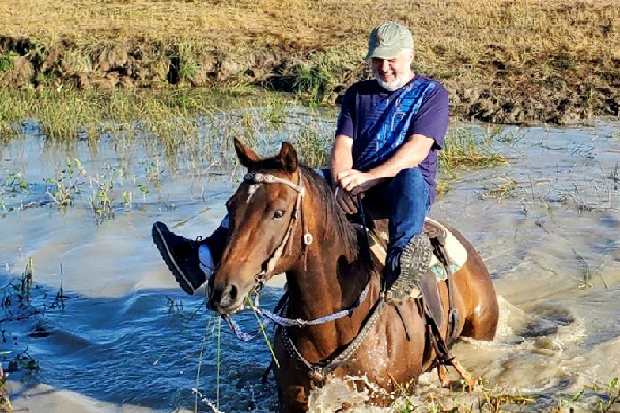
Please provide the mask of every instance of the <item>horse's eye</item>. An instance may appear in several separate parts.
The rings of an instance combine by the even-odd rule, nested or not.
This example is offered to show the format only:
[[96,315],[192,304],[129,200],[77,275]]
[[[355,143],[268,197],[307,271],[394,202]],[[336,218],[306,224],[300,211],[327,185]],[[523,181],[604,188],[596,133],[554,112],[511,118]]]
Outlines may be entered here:
[[284,215],[284,211],[282,210],[277,210],[274,212],[273,219],[276,220],[280,220],[282,219]]

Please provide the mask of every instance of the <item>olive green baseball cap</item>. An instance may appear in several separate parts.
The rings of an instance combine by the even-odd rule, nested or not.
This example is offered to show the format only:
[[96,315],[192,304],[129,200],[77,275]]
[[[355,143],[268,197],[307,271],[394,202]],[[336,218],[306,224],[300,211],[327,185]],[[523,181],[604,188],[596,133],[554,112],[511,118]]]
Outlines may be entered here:
[[404,49],[408,48],[413,49],[414,45],[413,39],[410,30],[406,27],[398,23],[392,22],[388,22],[380,25],[373,29],[369,36],[367,59],[377,58],[382,59],[394,58]]

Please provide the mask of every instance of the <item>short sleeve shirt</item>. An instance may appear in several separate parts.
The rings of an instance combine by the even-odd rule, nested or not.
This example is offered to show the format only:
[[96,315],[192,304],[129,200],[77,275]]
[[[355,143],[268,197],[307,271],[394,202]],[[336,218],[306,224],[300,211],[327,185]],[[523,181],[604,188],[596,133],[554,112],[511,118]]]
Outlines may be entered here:
[[430,189],[430,202],[434,202],[436,191],[437,151],[443,148],[449,117],[447,90],[438,82],[427,77],[416,74],[413,79],[397,91],[391,92],[381,87],[376,80],[370,80],[358,82],[351,86],[345,94],[337,124],[336,135],[345,135],[353,139],[353,167],[358,170],[367,171],[381,164],[391,157],[413,134],[421,134],[435,141],[427,157],[418,165]]

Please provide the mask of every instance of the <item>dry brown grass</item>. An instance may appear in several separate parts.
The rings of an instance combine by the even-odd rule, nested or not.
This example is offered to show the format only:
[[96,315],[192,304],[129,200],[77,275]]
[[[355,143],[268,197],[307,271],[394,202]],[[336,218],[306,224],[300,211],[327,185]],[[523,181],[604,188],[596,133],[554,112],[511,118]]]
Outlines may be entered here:
[[93,60],[100,54],[96,51],[115,43],[134,44],[149,43],[159,50],[190,50],[189,63],[195,62],[202,53],[215,54],[220,62],[226,56],[256,57],[254,68],[273,53],[275,61],[286,62],[289,55],[300,61],[311,61],[322,54],[339,57],[324,100],[332,102],[334,94],[360,76],[368,31],[378,23],[389,20],[402,22],[412,29],[416,43],[416,70],[442,81],[450,91],[455,114],[462,117],[501,122],[522,122],[536,120],[566,123],[603,114],[617,114],[620,103],[620,3],[616,0],[419,0],[415,1],[327,0],[58,0],[0,0],[0,53],[3,37],[25,37],[46,47],[62,41],[72,44],[71,48]]
[[377,23],[387,20],[398,20],[411,27],[417,42],[417,54],[431,67],[457,62],[466,65],[462,70],[469,71],[489,56],[489,45],[493,50],[510,49],[510,64],[516,67],[527,67],[531,60],[563,53],[579,56],[579,60],[620,59],[620,2],[613,0],[447,0],[392,1],[380,2],[365,0],[241,0],[232,2],[215,0],[175,1],[131,0],[1,0],[0,5],[0,35],[53,39],[66,37],[88,43],[140,38],[163,41],[196,40],[222,51],[267,46],[310,50],[334,47],[356,48],[363,51],[367,33]]

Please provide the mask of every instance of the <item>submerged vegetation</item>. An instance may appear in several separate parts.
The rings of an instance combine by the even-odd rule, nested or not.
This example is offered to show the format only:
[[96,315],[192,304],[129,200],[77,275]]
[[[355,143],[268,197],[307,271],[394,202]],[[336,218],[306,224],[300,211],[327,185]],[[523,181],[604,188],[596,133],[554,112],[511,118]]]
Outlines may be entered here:
[[403,395],[399,397],[394,407],[394,413],[410,413],[416,411],[425,411],[435,413],[448,413],[452,412],[467,413],[504,413],[518,411],[535,411],[557,413],[566,413],[578,411],[602,413],[615,412],[620,406],[620,389],[617,376],[606,384],[596,383],[584,386],[582,390],[572,395],[558,395],[556,406],[546,407],[538,404],[538,395],[534,393],[523,394],[497,388],[489,388],[483,379],[479,379],[474,389],[467,390],[463,388],[446,391],[428,393],[423,396],[412,396],[406,390],[402,390]]
[[486,134],[475,134],[468,129],[460,128],[456,128],[448,133],[446,137],[446,146],[439,153],[439,159],[441,166],[446,173],[450,174],[454,169],[463,168],[481,168],[498,166],[508,164],[507,159],[492,148],[491,143],[496,135],[494,133]]
[[[84,118],[63,119],[55,125],[83,130],[75,136],[93,148],[97,147],[99,137],[113,143],[115,150],[122,158],[138,150],[157,155],[142,166],[129,160],[113,165],[108,164],[94,169],[83,166],[84,159],[70,157],[56,166],[55,170],[41,181],[33,181],[21,172],[7,169],[0,170],[0,213],[3,218],[10,212],[51,205],[63,210],[75,206],[91,209],[97,224],[113,217],[118,212],[131,210],[133,206],[150,202],[158,196],[161,174],[181,171],[197,177],[208,175],[209,171],[234,168],[236,164],[232,142],[232,137],[238,137],[251,147],[266,156],[279,150],[281,141],[292,141],[303,163],[314,168],[328,167],[334,131],[334,113],[288,106],[287,98],[272,95],[262,101],[263,107],[251,107],[253,100],[247,100],[245,109],[217,110],[202,105],[206,115],[193,119],[183,113],[184,104],[198,107],[198,98],[182,104],[167,92],[163,92],[164,98],[158,101],[145,100],[127,95],[114,97],[116,111],[109,118],[125,119],[121,122],[102,119],[101,123],[78,126]],[[473,131],[469,128],[454,126],[449,129],[445,149],[439,153],[440,171],[438,186],[439,195],[448,192],[450,184],[458,179],[460,170],[506,165],[507,160],[492,148],[498,132]],[[142,120],[135,119],[123,111],[127,101],[139,102],[143,105]],[[73,92],[65,92],[79,105],[92,106],[93,113],[101,95],[93,94],[91,101],[80,100]],[[55,128],[37,123],[25,123],[22,127],[35,134]],[[59,138],[50,140],[59,144],[73,144],[74,137],[59,132]],[[176,108],[173,113],[183,119],[170,119],[171,114],[162,109],[164,104]],[[152,139],[155,129],[166,131],[160,139]],[[92,128],[96,133],[87,133]]]
[[242,106],[255,106],[260,105],[274,113],[277,107],[282,108],[282,98],[277,95],[245,91],[241,89],[195,90],[163,90],[137,93],[133,91],[120,91],[105,93],[60,89],[14,90],[7,88],[0,88],[0,137],[30,132],[23,124],[24,120],[35,119],[41,134],[59,139],[74,139],[78,136],[83,135],[96,138],[103,133],[125,132],[146,133],[160,136],[165,140],[167,135],[175,133],[192,134],[198,130],[197,117],[220,113],[224,110]]

